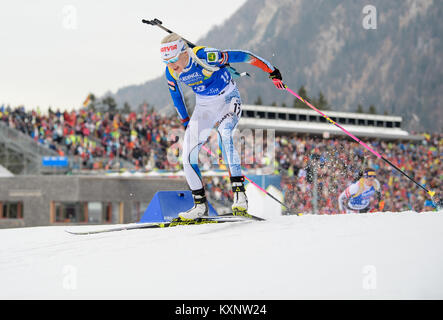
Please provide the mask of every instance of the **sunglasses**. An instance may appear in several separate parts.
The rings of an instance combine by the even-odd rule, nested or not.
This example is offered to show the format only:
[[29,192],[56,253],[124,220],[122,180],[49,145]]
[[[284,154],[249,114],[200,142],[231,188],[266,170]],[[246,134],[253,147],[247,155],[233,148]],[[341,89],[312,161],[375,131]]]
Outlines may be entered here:
[[179,59],[180,54],[178,54],[178,55],[168,60],[163,60],[163,61],[165,64],[176,63]]
[[368,175],[364,177],[367,178],[371,178],[375,179],[376,177],[376,175]]

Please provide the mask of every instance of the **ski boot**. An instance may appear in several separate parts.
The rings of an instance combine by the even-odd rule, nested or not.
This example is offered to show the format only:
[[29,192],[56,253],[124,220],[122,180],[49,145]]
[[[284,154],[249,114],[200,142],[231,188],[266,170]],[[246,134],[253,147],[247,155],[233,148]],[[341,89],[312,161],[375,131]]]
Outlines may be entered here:
[[190,209],[185,212],[180,212],[178,215],[179,219],[183,221],[190,220],[195,220],[208,215],[209,209],[209,208],[205,194],[205,192],[204,188],[198,190],[192,191],[192,193],[194,201],[194,207]]
[[238,177],[231,177],[231,182],[232,190],[234,194],[234,200],[232,206],[232,210],[234,215],[243,215],[247,214],[248,206],[248,202],[247,197],[245,192],[245,188],[243,184],[244,180],[244,176],[240,176]]

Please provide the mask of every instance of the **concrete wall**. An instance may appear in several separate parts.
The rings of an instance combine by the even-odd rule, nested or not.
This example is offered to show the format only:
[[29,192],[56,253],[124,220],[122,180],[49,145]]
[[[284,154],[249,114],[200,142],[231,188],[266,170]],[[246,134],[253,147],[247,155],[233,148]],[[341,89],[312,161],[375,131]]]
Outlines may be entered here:
[[0,201],[23,202],[23,219],[0,219],[0,228],[15,227],[45,226],[50,225],[50,209],[51,201],[70,202],[123,202],[123,223],[133,222],[131,215],[132,206],[134,202],[149,203],[156,192],[162,190],[189,190],[185,178],[178,178],[122,177],[92,176],[18,176],[0,178]]

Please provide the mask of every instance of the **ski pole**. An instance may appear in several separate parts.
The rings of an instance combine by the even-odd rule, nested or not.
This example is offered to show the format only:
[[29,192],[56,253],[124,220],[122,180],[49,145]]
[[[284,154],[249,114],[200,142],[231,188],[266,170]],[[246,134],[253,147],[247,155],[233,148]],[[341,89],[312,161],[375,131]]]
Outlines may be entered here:
[[[251,179],[244,175],[244,178],[250,183],[256,187],[271,198],[276,201],[281,205],[286,208],[286,211],[289,212],[294,215],[300,216],[302,214],[300,213],[295,213],[285,204],[279,200],[267,191],[251,180]],[[202,147],[206,152],[212,156],[215,156],[213,152],[205,146],[203,145]]]
[[[156,19],[150,20],[142,19],[142,23],[145,23],[150,25],[157,26],[162,29],[168,33],[175,33],[162,25],[162,21],[159,20],[155,18]],[[191,48],[195,48],[193,47],[197,46],[188,40],[180,36],[188,45]]]
[[285,90],[286,90],[309,107],[314,110],[340,129],[346,134],[357,142],[380,159],[384,161],[403,175],[413,182],[419,187],[423,189],[431,198],[434,201],[433,197],[435,196],[435,191],[429,190],[417,182],[403,171],[387,159],[377,152],[370,147],[365,143],[352,134],[337,123],[331,119],[315,107],[307,101],[301,97],[287,86],[283,83]]
[[[174,33],[173,31],[163,26],[161,21],[160,20],[155,18],[156,19],[150,20],[142,19],[142,23],[148,24],[150,25],[157,26],[168,33]],[[241,77],[245,75],[250,76],[250,74],[246,72],[239,73],[236,69],[232,67],[228,64],[226,64],[227,68],[229,68],[232,73],[239,77]],[[188,45],[191,49],[192,48],[196,47],[196,45],[188,40],[180,36]]]

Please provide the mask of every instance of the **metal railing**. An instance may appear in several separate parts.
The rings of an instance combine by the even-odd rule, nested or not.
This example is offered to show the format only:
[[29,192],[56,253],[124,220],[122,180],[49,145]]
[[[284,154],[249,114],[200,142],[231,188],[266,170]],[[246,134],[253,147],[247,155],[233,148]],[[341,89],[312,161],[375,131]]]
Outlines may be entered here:
[[0,139],[8,143],[13,143],[21,149],[24,152],[30,153],[41,156],[49,156],[53,155],[55,156],[59,154],[55,151],[46,146],[42,145],[35,141],[29,136],[22,132],[16,129],[11,128],[1,121],[0,122]]

